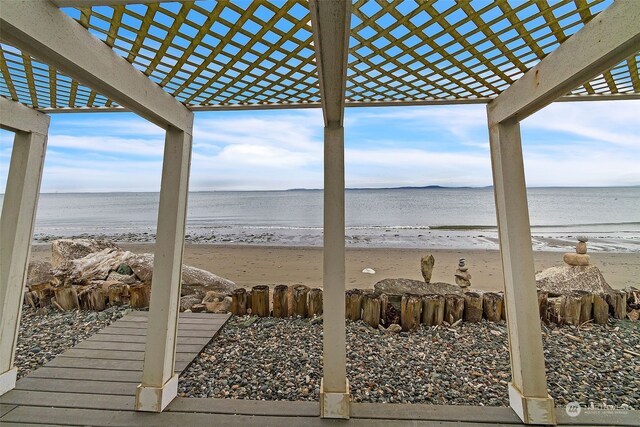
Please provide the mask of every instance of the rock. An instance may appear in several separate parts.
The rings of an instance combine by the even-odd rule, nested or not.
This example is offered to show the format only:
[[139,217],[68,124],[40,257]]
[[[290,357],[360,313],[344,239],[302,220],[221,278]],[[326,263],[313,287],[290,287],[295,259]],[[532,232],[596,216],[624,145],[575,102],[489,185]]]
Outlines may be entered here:
[[52,273],[52,267],[50,263],[45,261],[31,261],[29,264],[27,278],[27,287],[31,288],[32,285],[38,285],[51,282],[54,277]]
[[191,311],[195,313],[197,313],[202,312],[206,310],[206,305],[202,304],[195,304],[191,307]]
[[606,281],[599,269],[595,266],[584,266],[580,267],[564,266],[558,266],[549,268],[537,273],[535,277],[538,290],[548,292],[550,297],[568,294],[574,291],[585,291],[591,293],[609,293],[613,291]]
[[578,236],[577,238],[579,242],[587,243],[588,241],[589,240],[587,236]]
[[466,262],[465,258],[461,258],[459,259],[458,270],[459,270],[463,272],[467,271]]
[[122,263],[124,264],[120,264],[116,270],[117,273],[125,276],[129,276],[134,274],[133,271],[129,265]]
[[225,297],[222,301],[214,302],[208,302],[204,304],[206,307],[206,311],[212,313],[226,313],[230,311],[231,303],[231,297]]
[[209,302],[218,302],[223,300],[226,296],[226,294],[214,291],[207,291],[202,301],[203,304]]
[[51,262],[52,268],[58,268],[67,262],[85,257],[90,254],[102,251],[108,249],[121,250],[119,247],[109,240],[99,239],[60,239],[52,241],[51,252]]
[[455,273],[455,280],[456,284],[462,288],[466,288],[471,286],[471,275],[466,270],[466,266],[464,271],[460,269],[457,269]]
[[421,270],[423,278],[426,283],[430,283],[435,262],[434,256],[430,254],[421,258]]
[[587,244],[584,242],[578,242],[577,246],[576,247],[576,253],[579,254],[586,254],[587,252]]
[[402,327],[398,324],[392,324],[384,330],[386,331],[384,332],[391,333],[398,333],[402,331]]
[[451,284],[440,282],[430,283],[409,279],[400,278],[396,279],[387,278],[377,282],[374,286],[375,291],[391,295],[400,295],[408,293],[420,295],[433,294],[438,294],[443,295],[451,293],[462,295],[463,293],[460,287]]
[[589,255],[574,253],[566,253],[562,256],[565,263],[571,266],[588,266],[590,261]]
[[181,312],[185,311],[189,309],[193,310],[192,308],[193,306],[201,303],[201,299],[199,296],[195,295],[187,295],[180,298],[180,305],[179,307]]
[[115,271],[111,271],[107,277],[106,281],[113,281],[125,284],[132,284],[137,282],[138,280],[135,274],[125,275],[119,273]]
[[627,317],[631,320],[634,321],[638,321],[640,318],[640,310],[638,309],[633,309],[627,313]]
[[[236,288],[235,283],[204,270],[189,266],[183,264],[182,273],[182,295],[197,293],[203,295],[208,291],[215,291],[227,294]],[[146,253],[135,255],[128,259],[128,264],[139,279],[146,283],[151,283],[153,272],[153,265],[154,255]]]
[[370,268],[366,268],[362,270],[362,273],[367,274],[374,274],[376,273],[374,269]]

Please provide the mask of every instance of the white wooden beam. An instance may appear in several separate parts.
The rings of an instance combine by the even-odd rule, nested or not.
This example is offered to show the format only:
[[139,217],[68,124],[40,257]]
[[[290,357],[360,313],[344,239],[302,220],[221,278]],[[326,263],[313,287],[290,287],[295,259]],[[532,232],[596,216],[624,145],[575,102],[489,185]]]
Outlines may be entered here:
[[141,411],[160,412],[177,396],[178,377],[174,372],[182,265],[192,141],[191,133],[171,128],[166,133],[155,251],[148,325],[145,349],[142,383],[137,387],[135,409]]
[[65,7],[84,8],[98,6],[110,6],[134,4],[162,3],[165,2],[176,2],[181,3],[188,2],[192,2],[195,0],[50,0],[59,8]]
[[345,193],[344,166],[344,115],[346,84],[347,58],[350,33],[351,0],[311,0],[309,3],[325,126],[324,133],[324,233],[323,256],[323,305],[324,309],[323,326],[323,378],[321,382],[320,399],[321,416],[325,418],[350,418],[350,398],[348,381],[346,377],[346,344],[344,295],[345,289]]
[[193,117],[191,113],[179,102],[98,39],[93,36],[78,23],[61,11],[50,0],[13,0],[8,2],[3,2],[0,12],[0,40],[14,46],[48,64],[161,127],[166,129],[170,126],[183,130],[191,129]]
[[[14,140],[0,222],[0,395],[14,388],[18,372],[14,366],[15,351],[21,312],[24,286],[26,281],[33,229],[45,155],[49,117],[29,109],[20,104],[1,98],[0,103],[0,128],[16,131]],[[29,118],[34,124],[28,123]]]
[[539,63],[488,104],[488,108],[491,124],[514,118],[520,121],[614,65],[640,50],[640,0],[617,0],[593,19]]
[[13,101],[1,96],[0,97],[0,128],[11,131],[32,132],[47,135],[50,122],[50,118],[48,115],[30,108],[18,102]]

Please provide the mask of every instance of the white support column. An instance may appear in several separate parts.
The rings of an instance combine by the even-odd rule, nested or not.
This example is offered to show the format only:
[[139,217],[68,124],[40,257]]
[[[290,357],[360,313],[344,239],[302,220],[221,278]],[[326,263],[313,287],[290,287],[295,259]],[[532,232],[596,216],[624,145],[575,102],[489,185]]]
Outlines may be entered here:
[[22,305],[24,285],[26,281],[33,229],[45,155],[49,117],[14,102],[0,98],[0,127],[17,132],[14,141],[0,221],[0,395],[14,388],[18,370],[13,366]]
[[142,382],[137,388],[135,408],[140,411],[160,412],[177,396],[178,376],[174,372],[182,266],[192,140],[192,134],[170,127],[166,135],[159,207],[154,268]]
[[321,384],[321,416],[329,418],[348,418],[350,413],[349,386],[346,376],[345,287],[345,189],[344,166],[344,128],[337,126],[329,126],[324,129],[324,239],[323,262],[323,305],[324,309],[323,348],[323,378]]
[[525,423],[536,424],[556,424],[553,398],[548,395],[538,307],[532,246],[519,123],[513,120],[490,126],[490,140],[495,199],[498,223],[501,259],[504,274],[505,296],[511,363],[512,381],[509,385],[509,398],[511,407]]
[[344,195],[345,189],[344,166],[344,114],[348,47],[350,34],[351,0],[310,0],[309,4],[325,125],[324,132],[324,205],[323,298],[324,313],[323,322],[323,379],[321,383],[320,398],[321,417],[349,419],[350,415],[350,402],[349,385],[346,376],[346,343],[345,320],[345,208]]

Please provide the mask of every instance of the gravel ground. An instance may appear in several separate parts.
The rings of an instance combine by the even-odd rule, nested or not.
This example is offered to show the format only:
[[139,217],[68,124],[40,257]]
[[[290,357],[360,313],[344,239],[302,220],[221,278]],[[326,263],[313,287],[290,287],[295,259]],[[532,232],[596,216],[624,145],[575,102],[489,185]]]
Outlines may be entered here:
[[97,332],[123,316],[131,310],[128,306],[116,307],[111,307],[101,312],[83,311],[77,310],[66,312],[61,312],[50,307],[37,310],[27,306],[23,306],[19,335],[17,345],[15,364],[18,368],[18,379],[27,375],[33,370],[45,364],[56,356]]
[[[388,334],[370,328],[363,323],[347,321],[347,368],[353,400],[359,402],[450,404],[508,406],[507,383],[510,379],[506,325],[484,322],[478,324],[464,323],[454,328],[443,327],[431,328],[423,327],[412,333]],[[183,396],[275,400],[318,400],[322,366],[322,324],[318,321],[264,318],[232,317],[219,335],[181,376],[178,393]],[[624,352],[640,353],[640,322],[616,321],[606,326],[588,325],[579,329],[571,326],[543,325],[545,355],[550,393],[561,407],[572,401],[620,406],[624,404],[640,410],[640,358]]]

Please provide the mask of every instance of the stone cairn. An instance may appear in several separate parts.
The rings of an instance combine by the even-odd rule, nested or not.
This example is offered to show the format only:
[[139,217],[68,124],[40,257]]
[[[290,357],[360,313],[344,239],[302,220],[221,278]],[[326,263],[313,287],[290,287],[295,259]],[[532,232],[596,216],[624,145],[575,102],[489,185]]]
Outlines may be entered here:
[[578,236],[578,242],[575,253],[565,253],[563,257],[563,261],[570,266],[588,266],[590,263],[590,257],[587,253],[587,246],[588,238],[584,236]]
[[430,254],[421,258],[421,270],[425,283],[430,283],[435,262],[434,256]]
[[468,267],[466,266],[466,262],[465,258],[460,258],[459,261],[458,266],[455,273],[455,280],[456,284],[463,288],[467,288],[471,286],[471,276],[468,272]]

